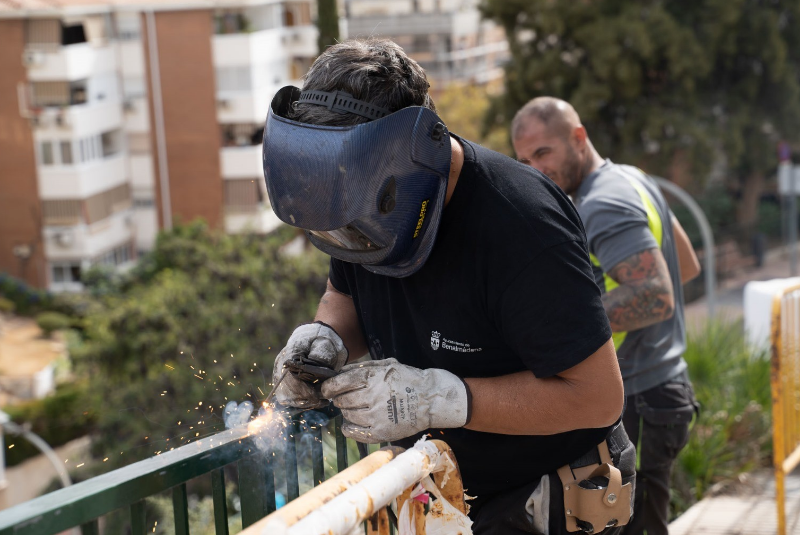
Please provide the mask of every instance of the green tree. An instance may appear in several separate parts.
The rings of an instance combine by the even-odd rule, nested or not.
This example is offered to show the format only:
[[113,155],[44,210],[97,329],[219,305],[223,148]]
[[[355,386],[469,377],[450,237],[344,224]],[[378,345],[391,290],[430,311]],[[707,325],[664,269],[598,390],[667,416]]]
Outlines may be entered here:
[[337,43],[339,38],[338,15],[337,0],[317,0],[317,24],[319,32],[318,41],[318,50],[321,55],[328,47]]
[[483,130],[480,125],[490,106],[490,97],[485,87],[466,85],[454,84],[441,91],[435,98],[435,103],[438,115],[442,118],[450,131],[469,140],[480,143],[488,148],[504,153],[508,153],[507,136],[502,128],[496,127],[488,131]]
[[487,123],[507,126],[517,109],[534,96],[553,95],[569,101],[577,108],[599,152],[617,160],[639,165],[650,172],[674,177],[682,167],[700,186],[714,163],[725,162],[734,186],[740,189],[739,222],[753,223],[765,175],[775,170],[775,144],[780,138],[796,142],[800,136],[800,105],[798,87],[800,48],[795,30],[800,20],[800,4],[789,0],[703,0],[647,1],[601,0],[590,2],[557,2],[553,0],[483,0],[482,12],[506,28],[512,57],[506,68],[506,91],[489,112]]
[[125,464],[184,444],[224,428],[220,413],[227,400],[260,402],[267,393],[274,357],[296,325],[310,321],[325,285],[328,258],[315,251],[294,258],[281,254],[280,245],[294,234],[287,228],[273,236],[231,235],[209,231],[203,223],[196,222],[160,235],[155,249],[133,272],[115,281],[92,281],[104,291],[90,294],[74,308],[82,311],[83,341],[71,351],[78,371],[89,379],[89,404],[98,417],[93,450],[97,456],[109,457],[112,464]]

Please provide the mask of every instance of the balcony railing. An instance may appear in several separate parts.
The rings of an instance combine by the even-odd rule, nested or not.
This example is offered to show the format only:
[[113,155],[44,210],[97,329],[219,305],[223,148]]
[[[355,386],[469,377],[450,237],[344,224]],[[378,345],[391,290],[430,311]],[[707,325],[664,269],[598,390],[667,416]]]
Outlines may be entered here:
[[[145,500],[164,491],[171,491],[176,534],[189,535],[189,524],[187,482],[201,476],[211,478],[215,531],[217,535],[228,535],[228,517],[224,467],[236,463],[238,467],[238,479],[242,524],[246,528],[275,510],[276,475],[281,469],[286,482],[287,500],[296,499],[300,493],[297,447],[301,438],[301,428],[314,438],[310,442],[311,472],[315,486],[325,480],[325,463],[322,438],[323,425],[303,425],[305,412],[297,412],[291,416],[290,423],[284,431],[283,466],[279,466],[279,457],[260,451],[246,428],[237,428],[206,437],[185,446],[51,493],[0,512],[0,535],[53,535],[80,525],[83,535],[100,534],[99,518],[117,510],[129,509],[132,535],[144,535],[151,531],[145,520]],[[317,410],[333,420],[334,427],[337,472],[348,467],[347,441],[341,432],[341,417],[335,409]]]

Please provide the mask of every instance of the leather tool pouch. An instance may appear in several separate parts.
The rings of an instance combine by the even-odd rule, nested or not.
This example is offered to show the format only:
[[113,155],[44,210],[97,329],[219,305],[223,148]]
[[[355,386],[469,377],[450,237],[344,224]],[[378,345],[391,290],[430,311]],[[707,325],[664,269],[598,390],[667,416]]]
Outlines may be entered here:
[[631,483],[622,484],[622,473],[613,464],[606,441],[597,445],[601,463],[573,469],[567,464],[557,471],[563,487],[567,531],[592,533],[599,532],[609,527],[626,525],[630,521],[633,487]]

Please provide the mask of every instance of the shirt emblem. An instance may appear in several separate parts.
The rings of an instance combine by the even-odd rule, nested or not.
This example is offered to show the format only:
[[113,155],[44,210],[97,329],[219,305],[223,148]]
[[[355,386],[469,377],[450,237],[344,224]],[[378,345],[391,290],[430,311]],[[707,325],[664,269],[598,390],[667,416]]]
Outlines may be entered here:
[[431,334],[431,347],[433,350],[437,350],[440,346],[440,333],[434,330]]

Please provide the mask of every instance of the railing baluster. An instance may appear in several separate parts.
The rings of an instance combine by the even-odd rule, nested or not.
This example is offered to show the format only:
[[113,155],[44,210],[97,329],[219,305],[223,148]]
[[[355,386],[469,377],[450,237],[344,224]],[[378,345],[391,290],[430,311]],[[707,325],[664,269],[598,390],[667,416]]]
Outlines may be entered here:
[[265,455],[257,454],[238,461],[239,477],[239,492],[241,501],[243,529],[250,526],[268,514],[266,482],[267,476]]
[[322,438],[322,425],[318,423],[311,427],[310,432],[312,439],[311,444],[312,468],[313,486],[316,486],[325,480],[324,465],[324,458]]
[[270,514],[276,510],[276,494],[274,473],[275,465],[275,457],[274,452],[268,452],[265,457],[263,466],[265,479],[266,514]]
[[299,415],[292,417],[290,422],[285,431],[286,446],[285,453],[285,464],[287,487],[287,502],[296,499],[299,495],[298,465],[297,460],[296,440],[295,440],[297,432]]
[[145,500],[142,500],[135,503],[130,506],[131,520],[131,535],[145,535],[147,530],[146,523],[146,517]]
[[81,531],[82,535],[99,535],[99,526],[98,521],[99,520],[95,519],[82,525],[81,526]]
[[226,496],[224,469],[220,468],[211,472],[212,480],[212,489],[214,512],[215,531],[216,535],[228,535],[228,520]]
[[337,455],[337,471],[341,472],[348,467],[347,439],[343,435],[341,430],[343,418],[341,415],[337,415],[334,419],[334,430]]
[[173,511],[176,535],[189,535],[188,501],[186,485],[187,484],[183,483],[174,487],[172,493],[173,507]]

